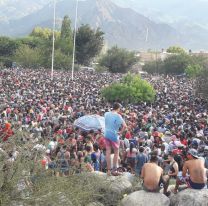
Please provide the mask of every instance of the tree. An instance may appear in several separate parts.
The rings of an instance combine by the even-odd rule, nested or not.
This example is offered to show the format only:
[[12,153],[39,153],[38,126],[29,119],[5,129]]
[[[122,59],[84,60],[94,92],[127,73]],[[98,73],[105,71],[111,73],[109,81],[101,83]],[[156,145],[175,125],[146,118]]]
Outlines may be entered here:
[[147,102],[151,102],[154,100],[156,92],[155,91],[153,87],[147,81],[142,79],[139,75],[134,75],[128,74],[122,79],[120,83],[113,83],[113,84],[109,86],[104,88],[101,92],[102,96],[108,101],[110,102],[117,101],[127,103],[139,103],[143,101]]
[[105,67],[109,68],[109,71],[113,73],[125,73],[130,70],[133,65],[138,61],[137,57],[136,57],[134,52],[130,52],[125,49],[117,48],[119,47],[115,46],[113,47],[107,51],[107,52],[99,61],[100,65]]
[[91,29],[89,25],[83,25],[78,29],[76,37],[76,60],[78,64],[84,65],[88,66],[93,58],[97,56],[100,52],[103,46],[104,38],[104,34],[99,28],[95,30]]
[[163,61],[159,60],[155,61],[148,62],[144,65],[142,69],[147,72],[151,74],[162,73],[164,73],[163,69],[164,69],[163,65]]
[[175,54],[177,55],[173,55],[164,60],[163,67],[164,68],[160,68],[164,71],[165,74],[181,74],[185,72],[186,67],[192,63],[192,59],[191,56],[184,54]]
[[68,56],[68,58],[72,59],[73,46],[72,35],[71,22],[68,16],[65,16],[62,22],[61,32],[60,37],[56,42],[56,49],[61,50],[57,52],[59,52],[59,55],[61,51],[63,54]]
[[187,65],[189,66],[185,69],[185,73],[189,76],[187,77],[193,78],[197,77],[201,73],[203,68],[198,64],[195,64],[191,65]]
[[70,68],[70,67],[72,63],[72,58],[70,58],[63,53],[62,53],[60,49],[58,49],[55,51],[54,64],[54,68],[59,69],[66,69]]
[[[39,38],[45,40],[51,40],[52,42],[53,32],[51,29],[47,28],[35,27],[31,33],[30,36],[33,37]],[[59,31],[55,31],[55,39],[58,39],[60,37],[60,33]]]
[[167,51],[169,53],[183,54],[187,53],[186,52],[184,49],[178,46],[172,46],[168,48]]
[[64,40],[68,39],[72,40],[72,34],[71,25],[71,21],[69,17],[70,16],[65,15],[67,16],[64,16],[64,18],[62,22],[61,31],[61,36],[60,36],[62,40]]
[[0,56],[9,57],[7,56],[12,56],[15,52],[19,45],[18,44],[15,40],[11,39],[8,37],[0,37]]
[[23,46],[19,47],[15,54],[15,56],[16,62],[22,66],[27,67],[35,68],[41,65],[42,63],[42,51],[40,49],[36,48],[33,49],[26,45],[21,45]]

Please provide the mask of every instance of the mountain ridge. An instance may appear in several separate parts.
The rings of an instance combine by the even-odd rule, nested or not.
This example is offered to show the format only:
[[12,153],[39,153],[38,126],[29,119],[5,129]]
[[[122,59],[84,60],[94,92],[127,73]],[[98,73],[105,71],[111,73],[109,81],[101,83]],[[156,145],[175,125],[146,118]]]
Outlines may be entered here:
[[[197,36],[192,30],[193,36],[188,37],[186,32],[184,31],[180,33],[172,27],[164,23],[155,22],[130,8],[122,8],[116,5],[114,0],[86,0],[79,2],[78,13],[78,24],[88,24],[94,28],[100,27],[105,32],[105,36],[108,46],[116,45],[130,49],[142,50],[143,49],[159,49],[166,48],[171,45],[181,45],[188,49],[198,49],[203,47],[208,49],[208,43],[204,42],[201,43],[196,40]],[[11,20],[7,23],[0,23],[0,35],[19,36],[23,36],[29,34],[35,26],[52,27],[53,17],[53,5],[51,1],[40,9],[29,15],[23,17],[17,20]],[[69,15],[73,23],[74,21],[76,0],[59,0],[57,3],[57,22],[60,22],[64,15]],[[60,24],[58,23],[56,28],[60,28]],[[202,35],[203,39],[205,39],[206,35]],[[188,41],[189,37],[192,41]]]

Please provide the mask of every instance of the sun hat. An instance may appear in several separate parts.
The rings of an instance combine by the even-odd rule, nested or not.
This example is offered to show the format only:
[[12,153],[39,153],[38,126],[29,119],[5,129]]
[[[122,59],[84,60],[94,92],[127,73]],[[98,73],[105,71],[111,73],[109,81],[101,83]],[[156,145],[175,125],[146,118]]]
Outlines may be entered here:
[[199,158],[197,150],[193,149],[191,149],[188,151],[188,155],[189,154],[196,158]]

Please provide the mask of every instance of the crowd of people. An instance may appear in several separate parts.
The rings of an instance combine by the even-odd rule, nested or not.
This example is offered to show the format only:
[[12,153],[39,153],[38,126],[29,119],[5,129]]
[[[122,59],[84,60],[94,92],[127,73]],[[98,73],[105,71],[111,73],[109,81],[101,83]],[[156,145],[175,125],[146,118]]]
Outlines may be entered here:
[[[177,192],[180,184],[187,183],[189,187],[199,189],[205,188],[207,184],[206,175],[206,169],[208,169],[208,112],[207,102],[202,98],[195,97],[192,81],[184,77],[162,76],[152,76],[148,75],[144,78],[151,83],[157,92],[154,103],[143,102],[138,104],[112,104],[108,103],[101,97],[100,92],[102,88],[122,78],[121,74],[98,73],[87,71],[76,72],[73,82],[70,77],[70,73],[66,71],[54,71],[54,79],[50,80],[50,72],[46,70],[14,69],[5,69],[0,71],[0,154],[5,156],[7,161],[12,162],[18,158],[19,148],[6,149],[5,143],[15,138],[16,131],[27,132],[27,136],[20,141],[30,143],[31,156],[37,151],[42,157],[40,163],[45,170],[50,170],[54,175],[65,176],[75,173],[97,171],[105,172],[109,175],[118,175],[125,170],[144,179],[144,188],[149,191],[155,191],[163,185],[165,195],[171,178],[176,180],[174,192]],[[106,125],[106,131],[99,130],[87,132],[75,127],[73,123],[76,119],[88,114],[97,114],[105,117]],[[113,113],[118,116],[112,118]]]

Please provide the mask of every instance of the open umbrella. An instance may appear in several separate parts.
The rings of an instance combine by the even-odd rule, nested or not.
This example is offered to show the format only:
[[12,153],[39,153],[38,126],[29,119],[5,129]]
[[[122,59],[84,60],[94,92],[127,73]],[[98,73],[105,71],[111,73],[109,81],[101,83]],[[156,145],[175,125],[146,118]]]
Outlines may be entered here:
[[104,117],[97,115],[86,115],[81,117],[76,120],[75,119],[74,126],[80,128],[81,130],[88,131],[92,130],[97,131],[101,129],[103,132],[105,128],[105,121]]

